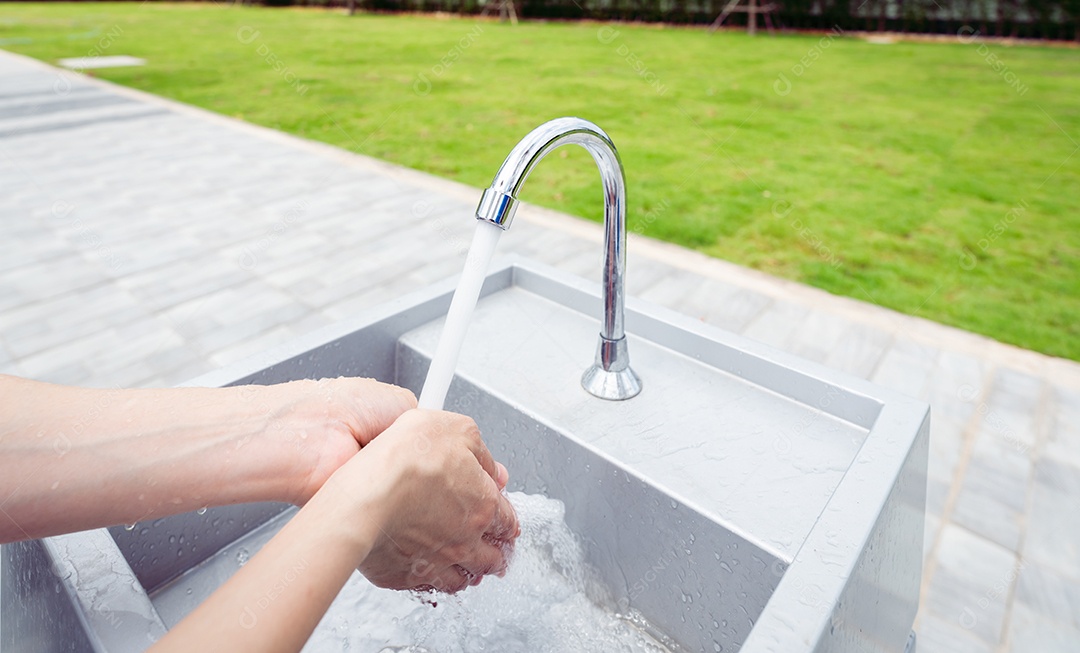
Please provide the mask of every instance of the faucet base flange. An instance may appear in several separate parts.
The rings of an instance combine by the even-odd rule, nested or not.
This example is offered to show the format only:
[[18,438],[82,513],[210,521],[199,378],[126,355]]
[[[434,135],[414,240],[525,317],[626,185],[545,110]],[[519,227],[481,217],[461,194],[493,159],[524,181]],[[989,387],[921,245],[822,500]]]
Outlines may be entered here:
[[582,374],[581,383],[584,389],[598,398],[617,401],[631,398],[639,394],[642,388],[641,380],[631,368],[627,367],[618,371],[605,370],[599,365],[593,365]]

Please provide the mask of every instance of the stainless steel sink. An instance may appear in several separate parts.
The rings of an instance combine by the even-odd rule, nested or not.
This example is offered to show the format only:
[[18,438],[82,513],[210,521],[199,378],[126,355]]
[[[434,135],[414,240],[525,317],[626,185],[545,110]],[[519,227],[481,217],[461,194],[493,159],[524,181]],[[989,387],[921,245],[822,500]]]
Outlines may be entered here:
[[[611,609],[634,608],[685,651],[905,651],[917,606],[922,560],[929,414],[928,405],[656,307],[630,300],[625,321],[644,391],[626,402],[609,402],[591,396],[580,387],[581,370],[592,358],[600,311],[598,287],[527,261],[509,258],[490,272],[445,407],[474,416],[495,456],[509,467],[512,490],[543,493],[566,502],[566,521],[585,543],[586,556],[605,584]],[[284,504],[237,506],[5,547],[1,581],[0,637],[4,650],[140,651],[236,571],[236,556],[251,553],[292,515]],[[196,380],[189,385],[219,386],[344,375],[369,376],[420,390],[454,286],[447,282]]]

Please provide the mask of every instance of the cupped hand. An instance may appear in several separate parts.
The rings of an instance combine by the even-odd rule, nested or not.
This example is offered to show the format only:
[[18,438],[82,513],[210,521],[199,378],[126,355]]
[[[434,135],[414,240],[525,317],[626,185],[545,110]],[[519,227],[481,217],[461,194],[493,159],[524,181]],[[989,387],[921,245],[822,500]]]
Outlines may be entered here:
[[358,568],[375,585],[393,589],[432,588],[453,593],[478,582],[486,574],[503,574],[519,527],[513,508],[501,492],[507,481],[506,468],[494,461],[471,418],[443,411],[412,410],[404,414],[336,473],[327,486],[357,499],[357,505],[365,512],[357,520],[376,519],[380,529],[373,546]]

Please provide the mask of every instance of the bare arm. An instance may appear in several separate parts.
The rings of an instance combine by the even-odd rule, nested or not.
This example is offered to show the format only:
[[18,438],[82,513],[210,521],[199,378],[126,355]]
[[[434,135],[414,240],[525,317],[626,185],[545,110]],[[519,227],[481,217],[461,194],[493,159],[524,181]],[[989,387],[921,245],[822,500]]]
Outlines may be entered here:
[[507,483],[506,469],[493,461],[471,419],[437,411],[410,411],[336,472],[323,487],[269,543],[214,594],[165,636],[153,649],[154,653],[199,650],[258,651],[299,651],[346,580],[357,565],[376,585],[401,589],[430,585],[451,592],[479,582],[483,575],[505,570],[507,548],[519,532],[513,509],[499,491]]
[[304,504],[340,465],[416,403],[409,391],[365,379],[302,381],[274,386],[129,390],[66,387],[0,375],[0,543],[122,523],[129,523],[213,505],[272,500]]

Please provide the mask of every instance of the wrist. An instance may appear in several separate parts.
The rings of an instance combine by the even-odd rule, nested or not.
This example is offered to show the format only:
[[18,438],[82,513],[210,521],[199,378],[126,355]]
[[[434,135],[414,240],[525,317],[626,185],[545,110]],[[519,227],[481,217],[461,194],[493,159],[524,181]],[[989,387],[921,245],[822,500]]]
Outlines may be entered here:
[[260,387],[256,392],[265,398],[263,404],[271,407],[267,412],[266,441],[272,443],[279,456],[284,456],[290,470],[282,476],[284,499],[296,505],[304,505],[339,468],[355,456],[359,450],[389,426],[404,412],[416,406],[416,400],[411,391],[370,379],[354,378],[297,381],[281,385]]
[[312,533],[317,533],[321,543],[336,550],[342,551],[348,558],[352,567],[359,567],[377,545],[383,533],[384,516],[382,510],[386,503],[377,496],[378,488],[346,482],[333,475],[301,509],[297,516],[305,528],[310,528]]
[[232,401],[244,408],[256,437],[254,443],[240,437],[235,443],[236,449],[245,448],[244,457],[254,465],[252,472],[274,479],[271,499],[303,506],[315,493],[332,471],[359,448],[345,423],[336,415],[323,381],[302,380],[271,386],[237,386]]
[[[393,423],[402,413],[416,405],[415,397],[407,390],[368,379],[340,379],[304,380],[269,386],[243,386],[227,389],[233,393],[227,400],[240,408],[247,418],[245,431],[258,433],[257,446],[244,451],[247,461],[254,466],[251,472],[273,480],[273,496],[267,498],[303,505],[312,498],[334,472],[358,453],[360,449]],[[237,438],[236,449],[245,446],[248,440]]]

